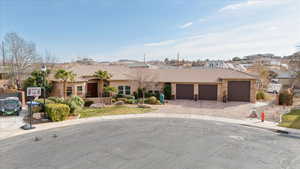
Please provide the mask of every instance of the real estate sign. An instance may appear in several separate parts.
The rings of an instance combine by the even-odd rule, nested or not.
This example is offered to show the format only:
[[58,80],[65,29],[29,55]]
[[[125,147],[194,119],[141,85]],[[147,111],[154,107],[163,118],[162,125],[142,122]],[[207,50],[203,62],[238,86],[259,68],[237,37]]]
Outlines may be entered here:
[[41,96],[41,88],[39,87],[28,87],[27,90],[27,96],[30,96],[37,97]]

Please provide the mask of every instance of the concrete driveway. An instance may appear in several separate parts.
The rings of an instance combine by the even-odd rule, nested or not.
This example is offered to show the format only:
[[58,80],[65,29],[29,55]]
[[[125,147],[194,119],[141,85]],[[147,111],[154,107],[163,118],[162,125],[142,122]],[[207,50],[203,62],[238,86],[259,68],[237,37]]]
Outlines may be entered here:
[[[136,119],[118,120],[95,123],[90,123],[48,130],[15,137],[0,141],[0,169],[96,169],[102,168],[107,169],[186,169],[196,169],[200,168],[213,169],[229,168],[236,169],[277,169],[285,168],[296,169],[300,168],[300,144],[299,139],[283,136],[267,131],[218,122],[186,119],[158,118],[152,118],[148,119]],[[40,138],[35,141],[35,137]]]
[[230,102],[226,103],[214,101],[197,101],[197,102],[189,100],[171,100],[166,104],[162,106],[156,106],[158,113],[168,113],[166,114],[172,113],[181,114],[181,113],[213,116],[229,118],[238,119],[245,119],[249,116],[251,111],[254,108],[259,106],[259,108],[256,108],[258,112],[262,111],[266,112],[266,120],[271,121],[275,121],[279,119],[279,113],[283,112],[287,108],[280,106],[268,106],[266,102],[264,107],[258,105],[263,103],[254,104],[247,102]]

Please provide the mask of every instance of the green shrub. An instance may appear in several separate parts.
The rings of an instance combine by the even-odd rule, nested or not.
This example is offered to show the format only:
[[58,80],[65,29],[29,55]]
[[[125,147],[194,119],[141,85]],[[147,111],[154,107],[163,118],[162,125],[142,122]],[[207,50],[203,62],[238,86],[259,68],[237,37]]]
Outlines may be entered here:
[[[136,102],[140,104],[142,103],[142,99],[137,99]],[[144,102],[146,103],[147,98],[146,100],[145,98]]]
[[259,100],[265,100],[266,99],[266,95],[264,91],[258,91],[256,94],[256,99]]
[[117,93],[116,98],[124,98],[124,95],[122,94],[118,94]]
[[143,96],[143,89],[142,88],[138,88],[137,97],[135,98],[142,98]]
[[126,98],[117,98],[117,101],[123,101],[125,103],[129,100]]
[[94,104],[94,101],[89,100],[85,100],[84,107],[88,107],[93,104]]
[[66,119],[68,118],[66,117],[68,117],[70,113],[70,109],[68,105],[62,104],[46,104],[45,108],[49,118],[53,121],[62,121]]
[[293,103],[293,94],[288,90],[283,90],[285,91],[281,91],[279,95],[279,105],[292,105]]
[[[41,104],[44,104],[44,99],[37,99],[33,101],[37,102]],[[56,103],[52,101],[53,100],[46,99],[45,102],[47,104]]]
[[151,97],[156,95],[154,94],[149,92],[145,92],[145,96],[146,98],[150,98]]
[[70,112],[72,115],[76,115],[79,110],[81,110],[81,109],[84,105],[85,102],[84,101],[81,97],[77,96],[72,96],[72,97],[65,100],[64,104],[68,105],[70,109]]
[[136,99],[140,98],[138,97],[138,93],[135,91],[133,93],[133,94]]
[[65,101],[63,98],[57,97],[49,97],[48,100],[53,101],[55,103],[64,104],[64,100]]
[[131,99],[135,99],[135,96],[129,95],[127,95],[123,97],[126,97],[124,98]]
[[134,99],[128,99],[126,102],[126,104],[135,104],[136,102],[136,100]]
[[172,93],[171,88],[171,84],[170,83],[166,83],[164,86],[163,93],[164,91],[165,99],[171,99]]
[[[32,110],[34,112],[32,113],[43,112],[45,107],[43,106],[45,106],[44,103],[44,99],[37,99],[33,101],[37,102],[41,104],[38,106],[34,106]],[[46,99],[45,102],[47,104],[55,103],[51,100],[47,99]]]
[[150,104],[156,104],[158,100],[157,99],[155,96],[152,96],[147,99],[149,101],[146,101]]

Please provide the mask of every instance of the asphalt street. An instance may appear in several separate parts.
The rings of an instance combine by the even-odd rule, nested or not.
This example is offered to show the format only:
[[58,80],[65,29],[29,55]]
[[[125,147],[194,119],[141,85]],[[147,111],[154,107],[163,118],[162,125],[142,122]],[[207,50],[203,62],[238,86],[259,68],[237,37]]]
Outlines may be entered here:
[[83,124],[48,130],[15,137],[0,141],[0,169],[300,169],[300,139],[283,135],[269,131],[230,124],[210,121],[183,119],[161,119],[157,118],[149,119],[142,119],[136,119],[116,120]]

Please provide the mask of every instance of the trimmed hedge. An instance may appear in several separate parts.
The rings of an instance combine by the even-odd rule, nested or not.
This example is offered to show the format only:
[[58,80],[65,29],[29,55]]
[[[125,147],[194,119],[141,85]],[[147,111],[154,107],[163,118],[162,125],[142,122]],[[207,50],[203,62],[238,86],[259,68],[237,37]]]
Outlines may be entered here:
[[49,97],[48,100],[53,101],[55,103],[57,103],[64,104],[64,100],[65,102],[64,98],[56,97]]
[[[33,101],[37,102],[41,104],[38,106],[34,106],[33,111],[35,113],[39,112],[43,112],[44,110],[44,105],[45,107],[44,103],[44,99],[37,99]],[[51,101],[53,100],[46,99],[45,102],[47,104],[51,104],[56,102]]]
[[135,96],[130,95],[126,95],[125,98],[127,98],[129,101],[131,99],[135,99]]
[[259,100],[265,100],[266,99],[266,95],[264,91],[258,91],[256,94],[256,99]]
[[126,102],[126,104],[135,104],[137,101],[134,99],[128,99]]
[[[41,104],[44,104],[44,99],[37,99],[33,101],[37,102]],[[47,104],[56,103],[54,101],[47,99],[46,98],[45,103]]]
[[281,92],[280,91],[279,98],[279,105],[285,105],[289,106],[293,104],[293,95],[289,90],[285,90]]
[[157,98],[154,96],[152,96],[148,98],[148,103],[151,104],[156,104],[157,102]]
[[46,104],[45,108],[49,118],[53,121],[61,121],[66,120],[70,113],[70,109],[68,105],[64,104]]
[[125,103],[129,100],[126,98],[118,98],[115,100],[119,101],[123,101]]

